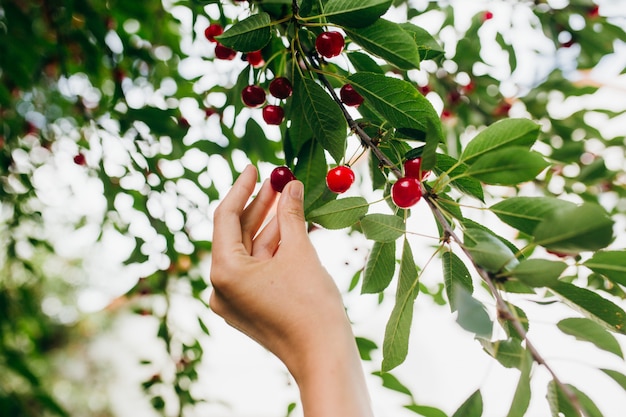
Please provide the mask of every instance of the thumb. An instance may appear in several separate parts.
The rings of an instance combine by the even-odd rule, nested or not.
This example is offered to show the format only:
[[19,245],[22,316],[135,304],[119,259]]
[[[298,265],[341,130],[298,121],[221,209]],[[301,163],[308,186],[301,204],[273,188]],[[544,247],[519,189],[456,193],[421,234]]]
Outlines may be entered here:
[[288,183],[283,190],[277,206],[277,215],[281,241],[292,241],[307,236],[306,231],[306,225],[303,204],[304,189],[303,185],[300,181],[294,180]]

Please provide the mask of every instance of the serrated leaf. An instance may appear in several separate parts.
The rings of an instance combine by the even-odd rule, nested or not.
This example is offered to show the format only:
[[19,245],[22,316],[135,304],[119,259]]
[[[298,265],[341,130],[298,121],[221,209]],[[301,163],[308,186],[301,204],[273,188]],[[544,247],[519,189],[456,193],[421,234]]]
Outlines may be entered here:
[[[553,416],[558,417],[581,417],[581,414],[561,388],[557,385],[555,381],[551,381],[548,386],[548,392],[547,397]],[[577,399],[584,412],[584,417],[603,417],[601,412],[588,396],[570,384],[566,385],[570,389]]]
[[496,273],[506,269],[512,269],[518,262],[514,253],[501,241],[492,234],[480,229],[469,228],[464,231],[464,244],[472,256],[475,263],[490,272]]
[[400,270],[396,295],[395,304],[385,330],[383,346],[383,352],[382,371],[386,372],[396,367],[404,361],[408,352],[408,347],[410,332],[413,316],[413,312],[414,302],[419,292],[419,275],[408,240],[405,239],[400,266]]
[[462,153],[459,161],[468,163],[488,153],[501,149],[512,146],[522,147],[528,150],[537,139],[540,128],[538,124],[528,119],[503,119],[489,126],[474,137],[468,144]]
[[483,403],[482,396],[479,389],[477,390],[466,400],[452,416],[453,417],[481,417],[483,412]]
[[363,27],[368,26],[376,22],[389,8],[392,2],[391,0],[328,0],[324,6],[324,15],[328,21],[347,27]]
[[473,285],[471,276],[467,268],[461,259],[452,252],[448,251],[443,253],[442,258],[442,262],[444,278],[444,282],[447,296],[450,304],[450,308],[452,312],[457,311],[455,291],[457,285],[465,289],[469,294],[473,293]]
[[383,242],[388,242],[396,240],[405,233],[405,223],[401,218],[395,215],[390,215],[375,213],[366,216],[362,218],[360,223],[365,237],[371,240]]
[[594,321],[584,318],[567,318],[557,322],[557,327],[564,333],[575,337],[576,339],[592,343],[599,348],[616,355],[623,359],[624,357],[619,343],[616,338],[603,327]]
[[517,278],[524,283],[532,287],[543,287],[555,284],[560,276],[567,267],[566,263],[558,261],[553,261],[542,259],[527,259],[522,261],[514,268],[510,271],[510,275]]
[[367,214],[369,206],[366,200],[361,197],[347,197],[330,202],[310,212],[308,216],[308,220],[318,224],[327,229],[340,229],[352,226]]
[[556,284],[551,286],[550,289],[562,298],[571,307],[580,312],[586,317],[593,320],[608,329],[622,334],[626,334],[626,313],[622,308],[592,291],[564,282],[560,281]]
[[328,95],[324,89],[313,80],[306,78],[296,77],[296,84],[294,87],[294,98],[299,102],[306,121],[313,133],[314,138],[327,150],[337,163],[343,158],[345,152],[347,132],[347,123],[340,109],[335,101]]
[[431,60],[439,57],[443,55],[444,51],[437,41],[433,38],[431,34],[424,29],[409,22],[400,23],[400,27],[411,35],[418,48],[419,55],[421,60]]
[[549,165],[542,155],[533,151],[529,151],[522,147],[515,146],[489,152],[479,157],[473,161],[465,173],[485,183],[495,185],[514,185],[532,180]]
[[418,49],[411,35],[400,27],[397,23],[390,22],[384,19],[379,19],[374,23],[364,28],[346,28],[345,30],[348,36],[357,44],[372,54],[381,58],[393,65],[401,69],[407,70],[419,68],[420,61]]
[[493,330],[493,323],[482,303],[472,297],[470,293],[463,287],[459,284],[455,284],[454,297],[454,302],[457,307],[458,312],[456,322],[464,329],[478,336],[486,339],[490,338]]
[[588,260],[582,264],[595,272],[603,275],[613,282],[626,286],[626,251],[605,251],[601,252],[597,252]]
[[236,23],[216,38],[221,44],[238,51],[245,52],[250,52],[262,49],[271,39],[271,30],[270,32],[271,20],[269,14],[265,13],[257,13],[241,21]]
[[522,232],[531,235],[540,222],[558,212],[575,207],[574,203],[552,197],[511,197],[491,206],[490,210],[504,222]]
[[613,221],[601,206],[591,203],[586,203],[568,209],[554,212],[537,225],[532,234],[535,239],[535,243],[554,251],[568,253],[577,253],[583,251],[593,251],[601,249],[609,245],[613,240]]
[[358,72],[371,72],[373,73],[384,74],[384,70],[380,66],[370,55],[363,53],[355,51],[346,54],[349,60]]
[[368,261],[364,273],[362,288],[361,293],[377,293],[381,292],[387,288],[393,277],[395,271],[396,249],[396,244],[394,240],[390,242],[375,242],[368,258]]
[[385,76],[380,74],[359,72],[348,77],[350,83],[357,92],[381,115],[395,128],[407,128],[426,132],[426,143],[422,158],[422,168],[426,170],[432,169],[436,161],[436,148],[443,139],[443,132],[439,116],[430,103],[412,84],[402,80]]

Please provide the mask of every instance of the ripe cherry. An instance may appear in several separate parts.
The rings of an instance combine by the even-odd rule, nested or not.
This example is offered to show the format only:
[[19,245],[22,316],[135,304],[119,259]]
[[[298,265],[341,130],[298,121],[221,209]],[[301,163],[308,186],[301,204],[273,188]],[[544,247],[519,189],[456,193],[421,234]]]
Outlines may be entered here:
[[262,87],[255,85],[248,85],[243,89],[241,94],[242,100],[246,106],[251,107],[259,107],[265,102],[266,98],[266,94]]
[[415,178],[421,181],[428,177],[430,175],[430,171],[425,171],[421,170],[422,160],[421,156],[416,158],[405,160],[404,167],[404,176],[406,177]]
[[482,16],[483,22],[489,20],[490,20],[494,17],[493,12],[489,11],[485,11]]
[[223,33],[223,29],[221,25],[216,23],[213,23],[206,28],[204,32],[205,37],[211,42],[215,43],[219,42],[215,39],[215,37],[220,35]]
[[282,107],[275,105],[268,105],[263,108],[262,113],[263,118],[267,124],[272,125],[280,125],[284,118],[284,111]]
[[285,99],[291,96],[293,90],[291,82],[287,78],[283,77],[280,77],[273,79],[269,86],[269,90],[271,94],[275,97],[279,99]]
[[215,48],[215,54],[216,58],[224,60],[233,60],[237,54],[235,50],[229,48],[219,43],[218,42]]
[[258,67],[262,66],[265,62],[263,57],[261,53],[261,51],[254,51],[246,54],[246,59],[252,67]]
[[355,175],[353,171],[350,167],[346,166],[338,166],[333,168],[327,173],[326,180],[327,185],[330,190],[331,191],[338,194],[342,193],[348,190],[355,180]]
[[420,181],[415,178],[403,177],[394,183],[391,189],[391,196],[394,203],[401,208],[408,208],[416,204],[421,199],[422,193]]
[[332,31],[328,31],[320,34],[316,39],[315,45],[317,52],[321,55],[326,58],[331,58],[340,55],[343,50],[345,43],[343,36],[340,32]]
[[341,101],[348,106],[352,106],[357,107],[365,100],[359,93],[355,91],[351,84],[346,84],[341,87],[340,92]]
[[278,192],[282,192],[287,183],[291,181],[296,179],[295,175],[292,172],[288,167],[284,166],[275,167],[270,176],[270,182],[273,189]]
[[84,154],[80,153],[79,153],[75,155],[73,159],[74,163],[81,166],[85,166],[86,164],[86,158]]

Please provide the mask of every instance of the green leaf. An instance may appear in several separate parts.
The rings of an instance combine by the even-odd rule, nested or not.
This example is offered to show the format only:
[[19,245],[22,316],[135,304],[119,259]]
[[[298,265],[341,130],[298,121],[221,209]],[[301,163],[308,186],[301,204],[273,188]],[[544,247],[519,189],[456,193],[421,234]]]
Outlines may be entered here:
[[566,303],[576,310],[580,312],[586,317],[591,319],[608,329],[622,334],[626,334],[626,313],[622,308],[592,291],[564,282],[560,281],[550,287],[551,290],[565,300]]
[[518,262],[513,252],[500,240],[490,233],[484,230],[472,228],[469,228],[464,231],[464,243],[467,249],[470,253],[475,263],[490,272],[496,273],[505,269],[509,269],[515,266]]
[[506,417],[524,417],[529,406],[531,397],[530,376],[532,368],[533,362],[531,355],[527,352],[522,359],[520,366],[521,371],[519,381],[514,396],[509,412]]
[[591,203],[586,203],[578,206],[552,213],[539,224],[532,233],[535,239],[535,243],[553,251],[568,253],[577,253],[583,251],[596,251],[609,245],[613,239],[613,222],[601,206]]
[[270,32],[271,20],[269,14],[262,12],[251,16],[241,21],[236,23],[216,38],[220,43],[230,48],[243,52],[248,52],[260,50],[270,41],[271,37],[271,30]]
[[378,346],[372,340],[361,337],[355,337],[355,339],[360,356],[362,360],[368,361],[372,360],[371,352],[378,349]]
[[458,313],[456,321],[462,328],[483,338],[490,338],[493,330],[493,323],[481,302],[472,297],[470,293],[463,287],[459,283],[454,290],[454,302],[457,307]]
[[448,417],[445,413],[439,409],[432,407],[428,406],[414,405],[407,405],[403,407],[411,411],[424,417]]
[[428,31],[409,22],[400,23],[400,27],[411,35],[418,49],[421,60],[429,60],[437,58],[444,54],[444,50]]
[[481,417],[483,412],[483,403],[482,396],[479,389],[477,390],[466,400],[452,416],[453,417]]
[[384,74],[384,70],[380,66],[370,55],[363,53],[355,51],[346,54],[349,60],[358,72],[369,72],[373,73]]
[[514,185],[532,180],[549,165],[541,154],[533,151],[529,151],[522,147],[508,147],[508,148],[492,151],[479,157],[469,167],[465,173],[485,183],[499,185]]
[[307,214],[312,210],[330,201],[335,199],[336,194],[330,192],[326,186],[325,179],[327,172],[327,165],[324,150],[316,140],[311,140],[305,143],[298,154],[297,163],[294,170],[294,174],[304,185],[304,209]]
[[419,275],[408,240],[405,239],[402,254],[395,304],[386,327],[383,345],[383,352],[382,371],[386,372],[396,367],[404,361],[408,352],[408,347],[410,331],[413,315],[414,302],[419,292]]
[[324,15],[328,21],[347,27],[361,27],[368,26],[376,22],[389,8],[392,2],[391,0],[328,0],[324,6]]
[[296,83],[294,87],[294,98],[300,103],[301,109],[307,123],[310,127],[316,140],[327,150],[337,163],[343,158],[345,152],[347,132],[347,123],[340,109],[337,104],[326,92],[322,87],[312,80],[307,78],[295,77]]
[[360,293],[377,293],[381,292],[387,288],[393,277],[395,271],[396,249],[396,244],[394,240],[389,242],[375,242],[369,257],[364,273],[362,288]]
[[418,130],[426,133],[426,143],[422,158],[422,168],[426,170],[430,169],[435,165],[436,157],[436,148],[443,139],[443,132],[439,117],[432,105],[411,83],[379,74],[359,72],[348,77],[349,82],[358,93],[364,97],[366,101],[392,125],[397,128],[405,128]]
[[452,312],[457,311],[455,289],[459,286],[471,294],[473,291],[473,285],[471,275],[462,260],[451,251],[443,252],[442,259],[442,263],[446,293],[450,304],[450,308]]
[[626,286],[626,251],[605,251],[601,252],[597,252],[588,260],[582,264],[595,272],[603,275],[613,282]]
[[517,278],[524,283],[532,287],[543,287],[555,284],[562,273],[567,267],[566,263],[558,261],[553,261],[542,259],[527,259],[522,261],[514,268],[510,271],[510,275]]
[[467,170],[468,166],[463,163],[459,163],[457,160],[450,156],[445,154],[437,154],[437,163],[434,168],[435,172],[439,175],[445,174],[452,179],[451,184],[456,188],[463,193],[474,197],[484,202],[484,194],[482,184],[477,179],[465,176],[464,174]]
[[485,351],[497,360],[503,366],[507,368],[516,368],[521,369],[527,355],[526,350],[522,347],[520,339],[512,338],[504,340],[498,340],[493,342],[486,339],[479,339]]
[[485,154],[511,146],[522,147],[528,150],[537,139],[540,128],[538,124],[528,119],[503,119],[489,126],[474,137],[468,144],[462,153],[459,159],[462,162],[470,162]]
[[372,54],[381,58],[393,65],[401,69],[407,70],[419,68],[420,61],[419,52],[412,36],[397,24],[383,19],[379,19],[374,23],[364,28],[345,28],[347,35],[356,43]]
[[[563,392],[562,388],[557,385],[555,381],[551,381],[548,386],[548,390],[547,397],[553,416],[562,417],[581,417],[581,415],[577,409],[572,403],[568,396]],[[584,417],[603,417],[601,412],[588,396],[573,386],[568,384],[567,387],[573,392],[584,412]]]
[[394,376],[387,372],[374,372],[371,374],[381,378],[383,383],[383,387],[387,388],[394,391],[405,394],[412,397],[411,391]]
[[614,354],[622,358],[624,358],[620,345],[616,338],[602,326],[591,320],[584,318],[566,318],[557,323],[557,327],[564,333],[573,336],[578,340],[585,341],[595,344],[599,348]]
[[554,217],[555,214],[570,208],[577,207],[574,203],[552,197],[511,197],[491,206],[490,210],[504,222],[509,225],[526,234],[531,235],[539,223],[545,219],[550,217]]
[[371,240],[383,242],[387,242],[394,241],[405,233],[405,223],[401,218],[395,215],[389,215],[376,213],[365,216],[361,220],[361,226],[365,237]]
[[308,216],[308,220],[318,224],[327,229],[340,229],[352,226],[367,214],[369,206],[366,200],[361,197],[348,197],[330,202],[310,212]]

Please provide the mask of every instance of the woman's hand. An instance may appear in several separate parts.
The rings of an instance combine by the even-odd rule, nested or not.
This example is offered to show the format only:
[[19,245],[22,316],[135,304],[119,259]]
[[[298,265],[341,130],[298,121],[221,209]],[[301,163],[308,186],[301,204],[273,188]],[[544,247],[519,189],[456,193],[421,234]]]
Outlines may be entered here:
[[283,361],[294,377],[300,388],[306,417],[360,417],[371,416],[369,401],[359,358],[350,324],[345,313],[341,296],[332,278],[323,267],[308,237],[303,209],[303,185],[298,181],[289,182],[278,199],[276,215],[261,229],[278,195],[266,180],[254,201],[246,205],[254,189],[257,175],[254,166],[248,166],[240,176],[215,212],[211,275],[213,290],[210,302],[211,308],[231,325],[251,337],[271,351]]

